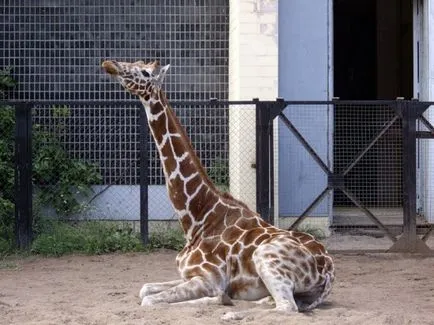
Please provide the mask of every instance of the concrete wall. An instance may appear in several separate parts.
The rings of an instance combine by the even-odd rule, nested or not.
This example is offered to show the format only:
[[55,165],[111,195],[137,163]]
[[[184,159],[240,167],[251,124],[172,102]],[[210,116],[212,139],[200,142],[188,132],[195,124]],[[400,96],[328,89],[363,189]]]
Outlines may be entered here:
[[[254,98],[265,99],[275,99],[277,95],[277,0],[230,0],[229,47],[229,100],[248,100]],[[255,150],[255,114],[254,107],[245,107],[235,106],[230,108],[230,137],[229,141],[230,151],[229,163],[230,173],[230,191],[237,198],[242,200],[252,208],[256,210],[256,172],[254,168],[256,151]]]
[[[91,186],[93,191],[96,194],[89,207],[72,217],[78,220],[87,219],[95,220],[136,221],[140,220],[140,185],[114,185],[108,187],[104,185]],[[162,185],[150,185],[148,189],[148,219],[157,221],[166,220],[178,220],[167,194],[166,186]],[[43,215],[48,216],[56,216],[54,209],[44,209]],[[84,205],[89,201],[89,197],[81,200]]]

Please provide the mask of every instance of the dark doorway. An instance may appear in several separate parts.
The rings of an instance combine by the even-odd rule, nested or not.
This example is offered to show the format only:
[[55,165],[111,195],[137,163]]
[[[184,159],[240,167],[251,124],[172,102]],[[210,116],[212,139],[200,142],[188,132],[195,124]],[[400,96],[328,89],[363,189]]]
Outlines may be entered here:
[[[335,0],[333,9],[334,47],[334,96],[341,99],[356,100],[395,99],[400,96],[408,99],[413,97],[413,30],[412,25],[413,9],[411,0]],[[346,179],[346,186],[368,206],[397,206],[401,204],[401,155],[400,126],[397,122],[356,166]],[[334,113],[334,171],[339,172],[364,148],[381,128],[394,114],[393,110],[385,106],[360,106],[336,105]],[[348,206],[353,205],[341,192],[335,191],[334,206]],[[397,181],[392,183],[385,183],[389,178]],[[388,151],[393,150],[393,154],[388,155]]]
[[376,4],[376,0],[335,0],[334,7],[334,95],[343,99],[355,99],[359,100],[376,98]]

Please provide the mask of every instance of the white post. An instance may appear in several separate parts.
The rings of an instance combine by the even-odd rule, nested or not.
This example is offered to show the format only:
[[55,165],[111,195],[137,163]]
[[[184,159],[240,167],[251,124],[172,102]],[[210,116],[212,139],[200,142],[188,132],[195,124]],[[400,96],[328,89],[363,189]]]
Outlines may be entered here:
[[[420,100],[425,101],[434,101],[434,68],[432,65],[434,62],[434,0],[423,0],[423,6],[419,6],[419,10],[423,9],[422,16],[422,24],[420,32],[421,43],[420,48],[420,65],[419,69],[420,77]],[[429,222],[434,222],[434,140],[425,140],[424,153],[424,158],[423,166],[425,167],[423,173],[425,180],[423,195],[424,197],[423,206],[425,216]],[[423,115],[434,125],[434,108],[430,107]]]
[[[264,100],[275,99],[277,95],[277,0],[230,0],[229,71],[229,100],[249,100],[253,98]],[[255,166],[256,162],[255,137],[255,106],[235,106],[230,107],[229,120],[229,150],[230,192],[234,197],[243,201],[252,209],[256,211],[256,173]]]

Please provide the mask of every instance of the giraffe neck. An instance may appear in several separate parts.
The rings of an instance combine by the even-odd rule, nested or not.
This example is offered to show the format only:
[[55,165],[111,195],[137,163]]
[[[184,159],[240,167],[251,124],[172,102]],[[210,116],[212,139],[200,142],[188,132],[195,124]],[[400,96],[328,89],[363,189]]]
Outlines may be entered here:
[[218,200],[221,195],[209,178],[201,164],[199,159],[195,152],[185,131],[169,104],[163,91],[154,87],[150,96],[146,96],[140,97],[141,101],[145,108],[150,129],[159,153],[165,177],[167,190],[172,204],[180,219],[181,224],[185,233],[191,232],[199,224],[205,219],[207,213]]

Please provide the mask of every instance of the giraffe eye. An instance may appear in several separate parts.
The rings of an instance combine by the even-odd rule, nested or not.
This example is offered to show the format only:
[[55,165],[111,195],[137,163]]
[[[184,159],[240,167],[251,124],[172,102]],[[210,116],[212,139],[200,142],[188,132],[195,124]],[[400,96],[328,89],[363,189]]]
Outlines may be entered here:
[[143,76],[147,78],[151,76],[150,75],[149,72],[145,70],[141,70],[141,72],[143,75]]

